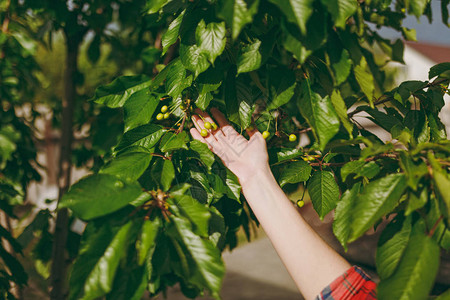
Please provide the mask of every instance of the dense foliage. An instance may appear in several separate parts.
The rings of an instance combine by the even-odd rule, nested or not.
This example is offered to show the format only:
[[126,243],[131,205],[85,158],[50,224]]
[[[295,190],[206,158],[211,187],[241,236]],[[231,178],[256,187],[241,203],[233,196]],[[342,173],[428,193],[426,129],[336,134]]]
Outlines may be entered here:
[[[78,255],[70,274],[70,298],[140,299],[146,290],[153,296],[178,282],[185,295],[192,298],[206,291],[218,299],[225,269],[220,254],[226,247],[233,249],[237,243],[236,232],[242,227],[248,236],[254,217],[241,194],[239,182],[208,149],[206,145],[192,140],[187,131],[192,125],[190,117],[195,107],[206,110],[213,106],[220,108],[240,131],[251,126],[271,133],[267,140],[272,170],[281,186],[287,190],[302,183],[306,187],[314,207],[321,219],[335,208],[334,233],[344,247],[381,222],[387,223],[378,245],[376,262],[381,281],[378,291],[380,299],[424,299],[432,288],[439,264],[439,250],[450,248],[449,156],[450,148],[444,127],[438,115],[444,104],[443,97],[449,91],[450,63],[440,64],[429,70],[429,81],[407,81],[390,90],[384,66],[389,61],[402,62],[404,44],[401,40],[392,42],[378,35],[377,27],[389,27],[401,32],[406,40],[414,39],[414,32],[401,25],[407,14],[431,17],[430,2],[422,0],[387,1],[237,0],[207,1],[149,0],[144,9],[147,22],[158,25],[163,32],[158,46],[147,50],[142,59],[154,62],[157,74],[153,79],[144,69],[142,75],[117,77],[111,84],[98,87],[92,100],[107,107],[123,111],[123,132],[118,142],[95,165],[96,172],[75,183],[61,200],[59,207],[70,208],[74,215],[88,223],[83,235]],[[384,142],[359,123],[356,117],[361,115],[374,122],[391,135],[392,139]],[[104,140],[117,141],[116,131],[103,128],[100,133]],[[302,148],[288,139],[291,133],[309,139]],[[448,1],[442,1],[442,21],[448,25]],[[159,116],[162,106],[168,106],[168,115]],[[90,56],[97,57],[94,37]],[[87,12],[96,12],[96,6],[88,7]]]

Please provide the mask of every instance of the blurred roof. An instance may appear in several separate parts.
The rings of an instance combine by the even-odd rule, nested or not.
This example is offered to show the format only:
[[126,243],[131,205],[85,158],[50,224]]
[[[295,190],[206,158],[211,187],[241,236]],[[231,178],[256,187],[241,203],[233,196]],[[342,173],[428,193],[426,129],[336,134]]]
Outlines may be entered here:
[[430,43],[424,42],[406,42],[406,45],[411,48],[412,48],[423,55],[435,62],[435,63],[450,62],[450,46]]

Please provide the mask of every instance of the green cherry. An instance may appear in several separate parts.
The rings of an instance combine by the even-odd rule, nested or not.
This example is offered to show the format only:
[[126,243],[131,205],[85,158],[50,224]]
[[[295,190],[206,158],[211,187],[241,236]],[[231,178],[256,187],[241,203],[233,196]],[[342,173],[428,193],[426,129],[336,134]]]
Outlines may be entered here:
[[212,124],[209,122],[205,122],[204,125],[205,128],[209,130],[210,129],[212,128]]
[[297,206],[300,208],[304,206],[304,204],[305,204],[303,200],[298,200],[297,202]]
[[270,135],[269,131],[264,131],[262,134],[263,138],[266,139],[270,136]]
[[294,142],[297,140],[297,136],[294,134],[290,134],[289,137],[289,141]]
[[163,115],[164,119],[168,119],[170,117],[170,113],[168,112],[167,112]]
[[165,116],[161,113],[159,113],[158,115],[157,113],[156,119],[158,120],[162,120],[164,117]]
[[206,129],[202,129],[200,133],[202,137],[206,137],[208,135],[208,131]]
[[213,130],[217,130],[218,129],[218,125],[217,127],[216,123],[213,122],[211,123]]
[[161,111],[162,113],[166,113],[168,109],[167,105],[165,105],[161,107]]

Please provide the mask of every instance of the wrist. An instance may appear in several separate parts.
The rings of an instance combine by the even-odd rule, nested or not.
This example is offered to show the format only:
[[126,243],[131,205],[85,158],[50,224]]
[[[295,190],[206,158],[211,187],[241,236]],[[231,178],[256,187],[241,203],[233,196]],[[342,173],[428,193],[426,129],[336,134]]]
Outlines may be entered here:
[[244,176],[239,176],[239,181],[244,191],[246,187],[251,186],[255,184],[260,185],[262,181],[272,180],[276,182],[276,181],[268,164],[260,168],[254,169],[252,169],[248,174]]

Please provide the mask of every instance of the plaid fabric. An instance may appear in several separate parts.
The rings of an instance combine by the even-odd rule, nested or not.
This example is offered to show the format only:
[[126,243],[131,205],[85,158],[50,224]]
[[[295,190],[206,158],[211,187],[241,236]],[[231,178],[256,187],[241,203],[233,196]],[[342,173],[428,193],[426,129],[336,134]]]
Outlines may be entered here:
[[376,299],[376,285],[364,271],[357,266],[353,266],[342,275],[335,280],[328,286],[317,296],[315,300],[341,300],[345,299],[358,300],[371,300]]

